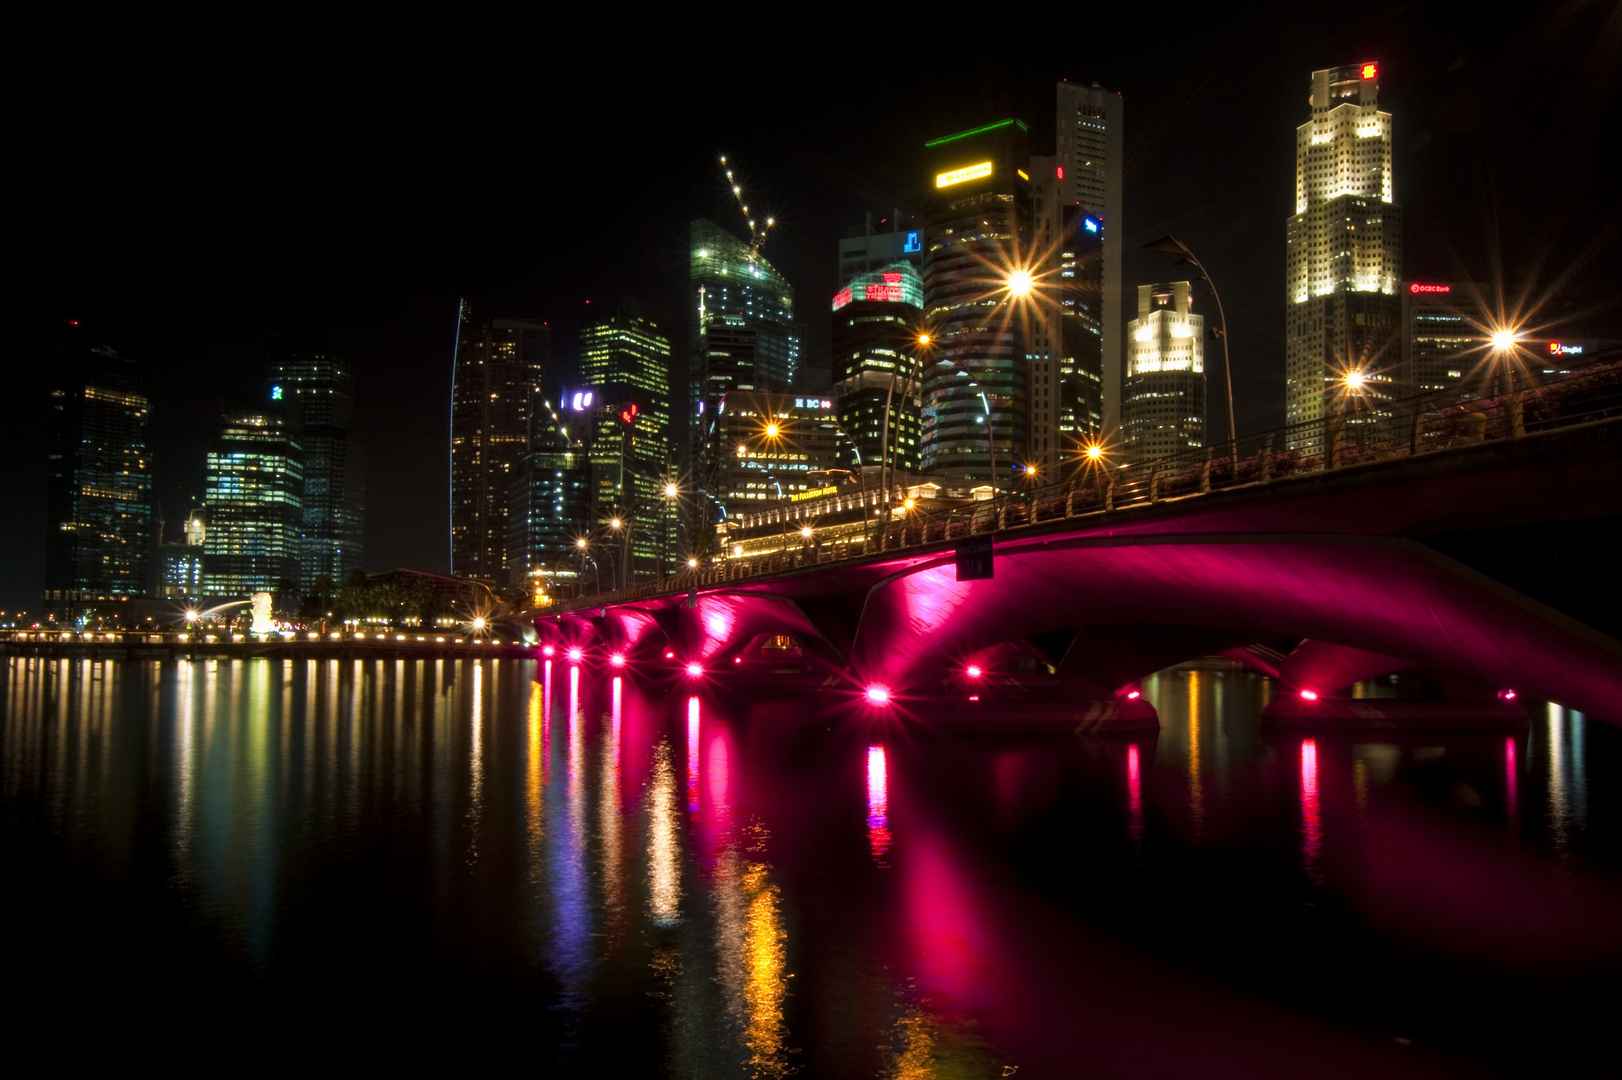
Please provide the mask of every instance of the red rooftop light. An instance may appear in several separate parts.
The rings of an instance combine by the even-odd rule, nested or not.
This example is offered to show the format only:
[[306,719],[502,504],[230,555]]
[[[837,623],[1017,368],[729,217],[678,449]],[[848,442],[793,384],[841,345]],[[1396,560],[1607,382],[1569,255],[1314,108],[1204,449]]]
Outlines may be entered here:
[[1377,65],[1374,63],[1365,63],[1361,69],[1361,76],[1363,80],[1371,80],[1376,78],[1377,74]]

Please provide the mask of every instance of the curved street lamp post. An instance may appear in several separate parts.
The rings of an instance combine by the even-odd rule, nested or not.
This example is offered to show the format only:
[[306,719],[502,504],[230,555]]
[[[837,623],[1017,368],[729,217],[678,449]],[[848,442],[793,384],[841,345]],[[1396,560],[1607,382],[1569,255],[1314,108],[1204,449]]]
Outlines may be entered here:
[[1228,338],[1224,309],[1214,283],[1206,269],[1184,243],[1175,237],[1168,235],[1145,245],[1146,249],[1181,255],[1174,265],[1190,265],[1200,272],[1197,280],[1205,282],[1217,304],[1220,327],[1215,333],[1222,343],[1228,426],[1228,442],[1236,444],[1236,431]]

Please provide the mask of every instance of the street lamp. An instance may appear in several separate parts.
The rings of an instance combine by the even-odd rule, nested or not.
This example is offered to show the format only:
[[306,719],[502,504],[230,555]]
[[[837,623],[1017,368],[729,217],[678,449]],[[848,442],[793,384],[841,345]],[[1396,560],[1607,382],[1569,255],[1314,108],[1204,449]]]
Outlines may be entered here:
[[1205,282],[1217,304],[1220,327],[1215,333],[1222,343],[1229,437],[1229,442],[1236,442],[1236,432],[1233,393],[1227,331],[1224,308],[1214,284],[1207,271],[1186,245],[1173,236],[1167,236],[1145,245],[1146,249],[1157,250],[1182,256],[1174,265],[1190,265],[1200,272],[1197,280]]
[[659,572],[662,581],[668,574],[670,540],[677,501],[681,492],[674,479],[667,479],[661,490],[666,501],[666,514],[665,527],[661,530],[660,563]]

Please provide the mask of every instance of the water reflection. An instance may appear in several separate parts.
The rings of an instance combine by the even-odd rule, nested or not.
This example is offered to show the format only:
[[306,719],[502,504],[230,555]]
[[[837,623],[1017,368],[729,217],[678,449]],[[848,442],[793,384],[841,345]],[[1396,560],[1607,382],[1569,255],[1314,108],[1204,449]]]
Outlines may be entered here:
[[680,914],[681,889],[678,859],[681,855],[680,824],[676,782],[669,739],[661,739],[654,753],[654,762],[648,796],[649,820],[649,912],[657,926],[666,926],[676,923]]
[[[1255,718],[1271,684],[1217,669],[1167,672],[1144,682],[1166,720],[1158,737],[946,737],[934,732],[804,723],[799,701],[774,711],[740,699],[676,694],[578,665],[500,661],[234,661],[156,664],[16,660],[6,669],[0,786],[15,880],[53,881],[129,941],[140,962],[96,958],[97,970],[160,982],[171,968],[199,987],[349,985],[386,998],[397,982],[439,1008],[468,986],[509,997],[540,1058],[614,1075],[740,1076],[997,1074],[1003,1061],[1024,1062],[1023,1075],[1061,1074],[1084,1056],[1104,1073],[1162,1047],[1165,1026],[1200,1031],[1200,1047],[1230,1031],[1292,1047],[1310,1042],[1381,1073],[1361,1033],[1295,1026],[1296,988],[1258,962],[1246,996],[1211,984],[1258,955],[1285,957],[1378,954],[1379,985],[1424,985],[1428,1004],[1403,1015],[1402,994],[1367,994],[1359,965],[1326,958],[1321,999],[1337,994],[1389,1027],[1476,991],[1450,967],[1423,966],[1437,940],[1497,973],[1506,933],[1573,933],[1603,924],[1609,894],[1584,880],[1588,862],[1615,862],[1617,828],[1593,784],[1622,757],[1612,733],[1561,707],[1539,708],[1527,733],[1260,734]],[[1573,908],[1551,908],[1515,859],[1563,866]],[[11,890],[15,926],[47,925],[54,949],[74,936],[63,917]],[[1299,922],[1302,876],[1335,913],[1335,926]],[[72,871],[30,855],[56,844]],[[1184,916],[1191,900],[1212,912],[1206,929]]]
[[1126,767],[1128,802],[1127,832],[1132,852],[1132,860],[1135,866],[1142,861],[1143,809],[1140,757],[1138,744],[1132,743],[1127,745],[1126,758]]
[[871,858],[878,867],[889,867],[887,857],[891,843],[888,812],[887,769],[883,746],[868,746],[866,761],[868,842]]
[[1300,800],[1301,822],[1301,852],[1304,869],[1314,885],[1322,885],[1324,880],[1323,861],[1323,828],[1319,798],[1318,741],[1308,738],[1300,742]]

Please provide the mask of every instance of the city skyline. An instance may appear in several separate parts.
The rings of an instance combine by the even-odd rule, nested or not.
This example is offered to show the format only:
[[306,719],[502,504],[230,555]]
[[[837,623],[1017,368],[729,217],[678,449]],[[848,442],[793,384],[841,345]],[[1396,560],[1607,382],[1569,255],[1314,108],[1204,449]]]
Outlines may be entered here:
[[[1237,23],[1161,45],[1161,54],[1184,61],[1153,66],[1143,47],[1096,39],[1086,49],[1047,48],[985,60],[964,72],[917,72],[892,112],[859,128],[835,123],[806,86],[770,123],[764,104],[741,103],[694,130],[657,132],[637,174],[593,179],[611,195],[637,190],[630,218],[575,226],[594,240],[584,252],[579,243],[539,244],[535,212],[509,197],[480,210],[481,222],[505,214],[515,227],[496,241],[462,241],[482,226],[429,215],[413,242],[423,254],[401,259],[368,222],[357,237],[334,242],[361,257],[360,273],[313,267],[295,283],[262,290],[252,275],[228,283],[207,281],[195,271],[133,282],[127,262],[149,238],[143,226],[116,219],[128,206],[121,197],[87,210],[73,233],[110,231],[113,255],[88,267],[44,244],[28,252],[45,269],[32,315],[83,318],[96,335],[154,372],[155,495],[177,522],[201,488],[201,449],[222,398],[250,386],[262,370],[272,334],[311,334],[331,339],[370,399],[358,407],[361,438],[377,463],[369,479],[367,569],[443,568],[445,408],[456,295],[485,299],[493,311],[550,320],[566,343],[581,299],[629,292],[657,303],[684,289],[686,222],[707,216],[736,235],[747,235],[714,159],[727,151],[760,202],[779,213],[764,255],[782,270],[801,298],[808,339],[801,360],[825,367],[829,356],[826,319],[817,312],[835,285],[833,247],[862,212],[917,201],[918,148],[926,138],[1011,115],[1052,130],[1053,85],[1066,76],[1128,97],[1125,284],[1177,277],[1163,257],[1137,250],[1156,236],[1174,232],[1220,277],[1233,349],[1240,430],[1281,420],[1283,333],[1277,192],[1289,190],[1290,134],[1302,114],[1301,74],[1355,59],[1382,65],[1381,108],[1395,116],[1396,201],[1405,209],[1405,279],[1496,280],[1489,232],[1500,232],[1512,290],[1522,281],[1551,286],[1614,228],[1614,213],[1609,204],[1581,197],[1597,181],[1584,175],[1583,150],[1561,155],[1565,169],[1531,169],[1529,151],[1504,162],[1491,152],[1499,106],[1593,121],[1604,98],[1604,36],[1549,22],[1529,45],[1502,43],[1487,29],[1457,29],[1444,17],[1380,12],[1338,28],[1282,23],[1270,31],[1277,53],[1244,64],[1223,59],[1250,24]],[[222,251],[188,224],[180,249],[217,256],[200,266],[268,247],[282,268],[296,245],[257,223]],[[7,603],[37,603],[40,533],[8,540]],[[1498,76],[1519,48],[1528,62],[1559,56],[1569,60],[1563,69],[1544,64],[1533,100],[1519,103]],[[1590,310],[1610,274],[1568,278],[1562,300],[1588,319],[1581,328],[1610,325]],[[1205,129],[1221,110],[1209,98],[1217,86],[1246,102],[1246,122],[1222,133],[1221,150]],[[20,475],[5,489],[16,519],[31,523],[43,481]],[[1592,224],[1559,216],[1560,208],[1601,205],[1613,218]],[[334,187],[342,194],[370,170],[350,158]],[[645,169],[675,170],[667,193],[647,191]],[[327,201],[304,193],[320,211],[310,230],[336,221]],[[1164,164],[1200,161],[1199,176],[1168,176]],[[1551,185],[1576,189],[1578,197],[1527,197]],[[162,299],[180,283],[191,301],[176,307]],[[71,190],[46,205],[68,208]]]

